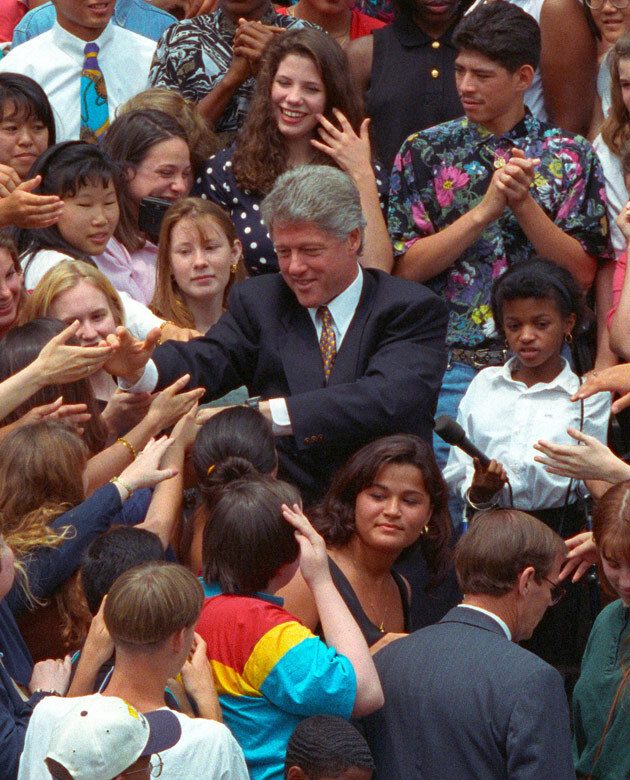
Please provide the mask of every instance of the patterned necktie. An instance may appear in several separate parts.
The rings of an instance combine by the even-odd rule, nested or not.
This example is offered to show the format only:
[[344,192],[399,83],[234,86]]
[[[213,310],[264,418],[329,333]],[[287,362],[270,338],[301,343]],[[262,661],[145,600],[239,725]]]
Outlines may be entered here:
[[332,316],[327,306],[320,306],[317,310],[317,315],[320,319],[322,323],[322,330],[319,343],[323,364],[326,383],[328,383],[330,375],[337,353],[336,338],[332,326]]
[[109,115],[105,80],[97,59],[99,47],[95,42],[89,42],[84,49],[85,59],[81,76],[81,117],[80,140],[90,143],[96,143],[102,136],[109,124]]

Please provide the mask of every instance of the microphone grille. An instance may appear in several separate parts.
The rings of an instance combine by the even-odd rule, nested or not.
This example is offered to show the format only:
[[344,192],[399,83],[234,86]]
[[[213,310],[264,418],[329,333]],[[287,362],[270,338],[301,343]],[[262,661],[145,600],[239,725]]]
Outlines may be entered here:
[[447,415],[441,415],[436,418],[434,427],[435,433],[447,443],[452,445],[456,445],[462,441],[465,437],[465,431],[455,420]]

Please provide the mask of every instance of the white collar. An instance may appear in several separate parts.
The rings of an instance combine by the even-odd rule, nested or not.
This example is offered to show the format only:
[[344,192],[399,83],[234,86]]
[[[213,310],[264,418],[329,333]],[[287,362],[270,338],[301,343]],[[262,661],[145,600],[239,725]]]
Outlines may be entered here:
[[[52,29],[54,42],[60,49],[73,58],[84,58],[84,49],[88,42],[81,39],[62,28],[56,20]],[[109,44],[114,35],[114,25],[111,18],[108,24],[98,38],[91,42],[97,44],[100,50],[105,46]]]
[[[362,291],[363,283],[363,271],[359,265],[357,275],[354,281],[343,291],[326,305],[329,310],[334,324],[342,340],[356,311]],[[316,314],[319,307],[309,307],[308,311],[314,324],[316,324]]]
[[481,607],[472,605],[462,602],[459,606],[477,611],[486,615],[491,618],[498,623],[504,632],[508,640],[512,641],[512,635],[510,630],[506,623],[499,616],[492,612]]
[[[565,358],[561,357],[563,366],[559,374],[550,383],[538,383],[531,387],[526,390],[536,392],[543,390],[550,390],[557,387],[572,395],[579,387],[579,379]],[[517,383],[524,384],[517,379],[512,379],[512,372],[519,361],[517,357],[511,357],[504,365],[498,375],[499,378],[511,384]]]

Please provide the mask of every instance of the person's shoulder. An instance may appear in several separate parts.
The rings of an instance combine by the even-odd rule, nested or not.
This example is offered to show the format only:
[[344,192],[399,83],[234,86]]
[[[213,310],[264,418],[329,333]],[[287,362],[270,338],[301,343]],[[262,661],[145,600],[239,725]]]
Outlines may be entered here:
[[616,599],[601,610],[594,622],[592,632],[596,633],[609,631],[613,627],[621,626],[626,624],[630,615],[630,610],[623,603],[622,599]]
[[379,269],[363,268],[364,282],[369,289],[373,289],[379,298],[390,302],[398,307],[434,306],[438,309],[446,309],[446,305],[441,298],[426,286],[417,282],[399,278]]
[[53,30],[49,29],[12,49],[0,60],[0,70],[5,71],[12,71],[13,68],[28,64],[29,66],[36,67],[40,59],[42,51],[45,47],[53,45]]
[[152,55],[156,47],[156,41],[141,34],[115,24],[112,25],[113,41],[118,45],[122,45],[129,47],[129,51],[136,59],[146,53]]
[[192,739],[198,740],[202,742],[207,740],[207,747],[216,746],[219,744],[227,744],[231,745],[234,740],[231,732],[227,726],[217,721],[204,718],[199,718],[191,717],[184,713],[173,710],[169,710],[179,719],[182,730],[182,734],[189,747]]
[[594,155],[594,150],[592,145],[586,138],[579,134],[567,130],[551,123],[530,117],[531,133],[533,141],[537,138],[541,139],[548,148],[569,151],[573,149],[578,151],[582,154],[589,155]]
[[15,30],[27,35],[36,34],[41,29],[41,25],[51,26],[55,19],[55,10],[52,2],[46,2],[29,10],[16,26]]
[[286,14],[279,13],[276,11],[274,22],[275,26],[283,27],[287,29],[323,29],[314,23],[295,17],[289,16]]
[[177,18],[170,13],[144,0],[128,0],[129,6],[133,6],[138,12],[148,17],[153,17],[154,20],[160,18],[172,24],[177,22]]
[[186,41],[199,36],[208,35],[210,29],[214,30],[215,24],[216,11],[210,14],[178,21],[168,27],[161,36],[160,42],[164,43],[166,42],[170,45],[176,45],[181,41]]

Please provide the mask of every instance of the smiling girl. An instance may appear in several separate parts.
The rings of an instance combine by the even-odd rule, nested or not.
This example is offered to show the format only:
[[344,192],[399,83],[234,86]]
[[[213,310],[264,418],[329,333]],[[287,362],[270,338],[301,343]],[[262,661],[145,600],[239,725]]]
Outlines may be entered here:
[[[401,434],[378,439],[359,450],[337,473],[326,496],[309,514],[314,525],[326,541],[331,575],[336,586],[357,622],[373,652],[410,629],[410,607],[411,589],[406,579],[391,568],[403,551],[418,548],[426,573],[424,593],[415,595],[425,597],[444,579],[450,560],[448,544],[452,530],[447,507],[447,491],[431,450],[423,441],[412,435]],[[313,630],[318,631],[320,622],[315,602],[299,571],[290,583],[280,591],[287,609]]]

